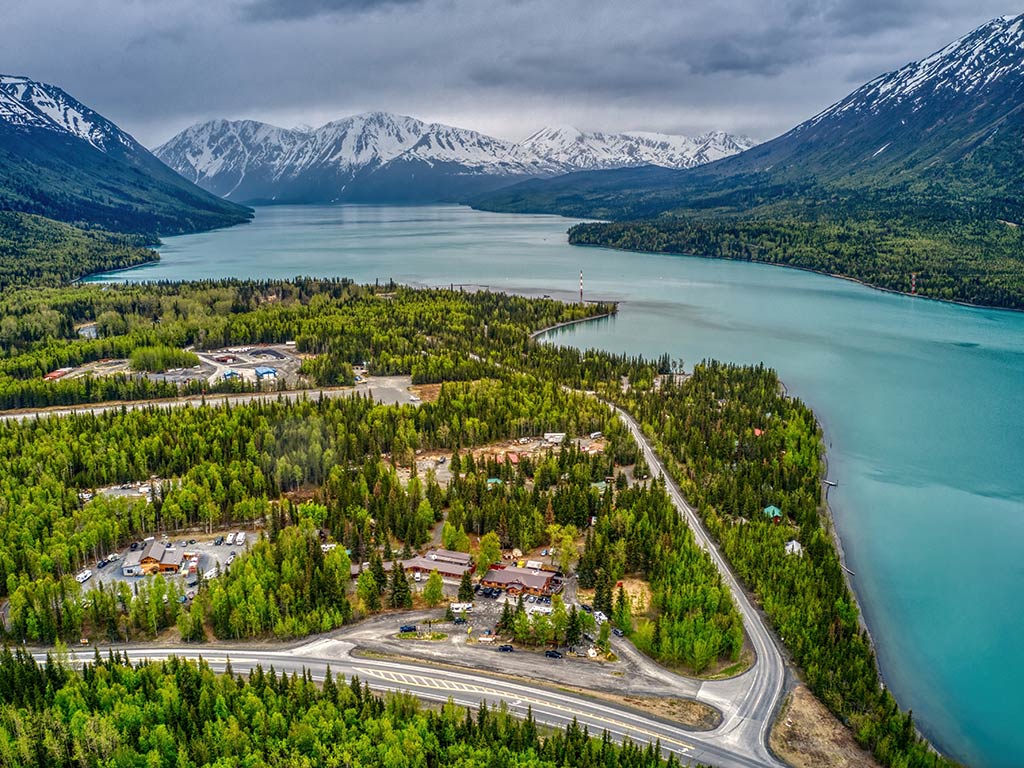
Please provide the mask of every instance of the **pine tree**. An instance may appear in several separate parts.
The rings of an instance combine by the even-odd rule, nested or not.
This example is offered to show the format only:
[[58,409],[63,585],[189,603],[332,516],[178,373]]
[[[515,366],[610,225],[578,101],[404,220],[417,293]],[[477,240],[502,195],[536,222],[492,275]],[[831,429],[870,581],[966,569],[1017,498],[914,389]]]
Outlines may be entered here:
[[565,642],[567,646],[572,647],[577,645],[580,641],[582,637],[582,629],[580,616],[574,603],[569,613],[568,623],[565,635]]
[[505,600],[501,615],[497,624],[497,631],[504,633],[509,633],[512,629],[514,616],[511,604]]
[[474,594],[470,571],[466,570],[462,575],[458,592],[458,598],[460,602],[470,602],[473,600]]
[[412,595],[407,576],[400,562],[394,562],[392,567],[390,585],[389,605],[393,608],[403,608],[407,609],[412,608]]
[[632,627],[632,621],[630,603],[629,597],[620,583],[616,597],[613,612],[613,620],[616,626],[625,631],[629,631]]

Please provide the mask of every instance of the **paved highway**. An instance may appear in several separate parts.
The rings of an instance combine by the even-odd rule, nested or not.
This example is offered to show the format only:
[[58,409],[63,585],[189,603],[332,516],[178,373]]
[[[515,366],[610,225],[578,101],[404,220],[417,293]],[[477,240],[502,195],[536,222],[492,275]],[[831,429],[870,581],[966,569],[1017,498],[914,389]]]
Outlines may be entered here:
[[[758,659],[752,669],[732,680],[700,682],[695,698],[722,711],[723,722],[713,731],[695,732],[656,717],[551,688],[495,678],[478,671],[453,671],[432,666],[352,657],[353,643],[325,637],[289,650],[258,649],[250,646],[199,648],[191,646],[173,648],[137,647],[126,649],[131,660],[161,659],[174,655],[184,658],[204,657],[214,669],[223,669],[229,657],[235,672],[246,672],[258,664],[285,672],[307,670],[321,680],[329,666],[334,673],[360,677],[377,690],[404,690],[426,700],[447,701],[473,707],[484,701],[491,705],[503,702],[513,711],[524,715],[529,707],[539,722],[562,727],[575,718],[595,735],[607,730],[616,739],[627,737],[639,743],[660,742],[666,755],[673,754],[683,762],[702,762],[726,768],[784,767],[767,749],[767,734],[783,689],[785,669],[780,652],[765,624],[704,529],[696,513],[683,497],[634,419],[622,409],[609,405],[628,427],[641,448],[653,476],[663,478],[670,498],[689,524],[699,545],[709,553],[733,596]],[[408,377],[382,377],[357,388],[315,390],[206,397],[206,403],[325,397],[342,397],[369,390],[378,401],[394,403],[410,402]],[[0,421],[79,412],[97,413],[124,408],[199,406],[205,401],[198,399],[87,406],[82,408],[0,414]],[[92,650],[74,654],[80,661],[91,661]],[[675,677],[666,671],[664,679]]]
[[218,406],[225,404],[238,405],[258,401],[296,401],[305,399],[338,398],[369,394],[378,402],[384,404],[416,404],[420,401],[413,401],[408,388],[412,382],[409,376],[383,376],[372,378],[353,387],[342,387],[230,394],[211,394],[200,396],[172,399],[127,401],[123,402],[0,412],[0,421],[21,421],[50,416],[66,416],[74,414],[100,414],[111,411],[127,411],[150,408],[198,407],[203,405]]
[[[708,552],[732,594],[757,657],[754,667],[735,680],[743,683],[743,691],[733,690],[727,700],[718,700],[718,696],[697,695],[698,699],[713,704],[723,711],[723,722],[714,732],[718,744],[727,744],[740,753],[757,760],[759,765],[774,766],[784,765],[771,755],[767,747],[768,732],[783,689],[785,674],[784,662],[772,635],[759,613],[753,606],[726,561],[710,538],[696,512],[683,496],[633,417],[618,406],[608,405],[627,426],[641,449],[653,477],[663,478],[669,496],[690,527],[698,544]],[[716,686],[709,683],[701,687],[711,693]]]
[[[335,639],[319,639],[299,647],[277,651],[244,647],[130,647],[122,650],[134,662],[163,660],[171,656],[195,659],[201,657],[216,671],[223,671],[229,660],[234,673],[246,673],[260,665],[266,670],[273,666],[277,672],[301,672],[307,669],[314,679],[322,680],[329,667],[333,676],[359,677],[377,691],[406,691],[424,700],[444,702],[450,699],[460,705],[475,708],[482,702],[495,706],[503,703],[514,713],[525,716],[529,708],[537,722],[561,728],[575,720],[597,737],[605,730],[617,741],[627,738],[639,743],[660,743],[665,756],[673,755],[683,763],[705,763],[728,768],[752,768],[764,766],[765,762],[727,744],[720,744],[716,732],[693,732],[646,714],[552,688],[495,678],[482,673],[352,656],[353,644]],[[92,662],[94,650],[72,651],[71,656],[81,662]],[[38,660],[45,661],[45,654],[38,654]]]

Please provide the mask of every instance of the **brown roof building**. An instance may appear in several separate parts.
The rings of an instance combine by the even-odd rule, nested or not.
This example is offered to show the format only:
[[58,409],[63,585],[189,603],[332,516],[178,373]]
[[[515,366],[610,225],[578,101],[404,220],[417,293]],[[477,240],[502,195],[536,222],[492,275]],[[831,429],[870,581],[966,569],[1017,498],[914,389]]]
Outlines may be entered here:
[[480,582],[485,586],[504,589],[514,594],[522,592],[544,595],[551,594],[554,573],[509,566],[502,568],[492,568],[483,577]]
[[431,560],[437,560],[467,566],[472,565],[472,559],[469,553],[437,548],[430,550],[425,553],[424,557]]
[[148,542],[144,548],[130,553],[122,562],[122,574],[128,576],[149,575],[155,573],[176,573],[180,570],[184,557],[184,551],[157,541],[153,540]]

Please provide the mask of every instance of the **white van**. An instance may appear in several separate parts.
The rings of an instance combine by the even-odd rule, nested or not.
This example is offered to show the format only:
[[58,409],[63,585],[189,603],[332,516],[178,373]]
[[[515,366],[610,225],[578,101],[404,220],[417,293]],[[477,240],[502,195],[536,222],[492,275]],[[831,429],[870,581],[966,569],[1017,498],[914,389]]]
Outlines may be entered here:
[[242,546],[245,544],[246,536],[245,532],[237,532],[235,539],[235,546]]
[[85,569],[76,575],[76,581],[81,584],[85,582],[92,577],[93,573],[91,569]]
[[228,546],[232,546],[235,542],[235,532],[230,532],[227,536],[225,543]]

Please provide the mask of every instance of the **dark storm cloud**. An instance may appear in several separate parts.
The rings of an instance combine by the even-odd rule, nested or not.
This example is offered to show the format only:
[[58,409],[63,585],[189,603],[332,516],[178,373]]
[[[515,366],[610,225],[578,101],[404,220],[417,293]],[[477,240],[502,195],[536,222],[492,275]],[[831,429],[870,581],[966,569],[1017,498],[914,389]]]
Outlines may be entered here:
[[991,17],[1007,12],[1002,0],[779,0],[634,0],[616,3],[585,0],[490,2],[475,0],[42,0],[5,7],[4,69],[56,83],[153,146],[194,121],[217,117],[261,119],[279,124],[320,123],[360,111],[382,109],[476,129],[497,136],[520,138],[546,124],[570,123],[584,129],[690,132],[721,128],[767,139],[826,107],[868,79],[930,53]]
[[254,0],[243,5],[243,15],[251,19],[263,21],[271,20],[302,19],[335,14],[355,14],[407,5],[418,4],[424,0]]

